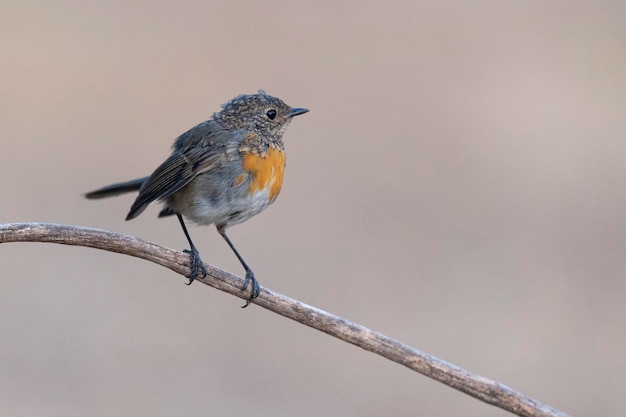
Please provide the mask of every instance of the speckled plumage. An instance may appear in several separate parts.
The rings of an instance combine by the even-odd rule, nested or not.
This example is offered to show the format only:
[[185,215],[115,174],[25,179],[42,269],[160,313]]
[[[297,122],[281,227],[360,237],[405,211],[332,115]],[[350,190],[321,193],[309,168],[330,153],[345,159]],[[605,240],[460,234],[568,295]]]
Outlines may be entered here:
[[165,202],[159,217],[176,214],[191,245],[192,270],[189,276],[191,283],[197,274],[205,270],[185,226],[182,216],[202,225],[214,224],[246,269],[246,288],[251,281],[254,286],[247,303],[258,295],[259,289],[253,274],[226,235],[225,230],[228,226],[240,223],[261,212],[275,200],[281,189],[285,163],[283,133],[293,117],[309,110],[298,108],[292,108],[279,99],[259,90],[258,94],[238,96],[223,105],[221,111],[214,113],[212,118],[197,125],[181,135],[174,142],[171,155],[148,177],[111,185],[87,194],[87,198],[100,198],[138,190],[139,194],[130,209],[126,219],[130,220],[142,213],[149,204],[156,200]]

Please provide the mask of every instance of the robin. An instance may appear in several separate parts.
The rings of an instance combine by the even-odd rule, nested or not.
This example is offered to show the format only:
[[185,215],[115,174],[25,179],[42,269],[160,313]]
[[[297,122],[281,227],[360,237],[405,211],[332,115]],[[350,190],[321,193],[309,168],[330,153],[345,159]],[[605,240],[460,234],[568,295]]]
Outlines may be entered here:
[[172,147],[172,154],[150,176],[115,184],[87,193],[86,198],[93,199],[108,197],[134,191],[140,191],[125,220],[130,220],[141,214],[149,204],[158,199],[165,204],[158,217],[176,215],[190,246],[189,250],[183,252],[190,254],[189,286],[199,274],[206,276],[207,271],[189,234],[183,217],[201,225],[215,224],[217,230],[238,258],[246,273],[243,292],[251,285],[251,291],[244,307],[260,294],[259,284],[253,273],[225,232],[228,227],[245,221],[258,214],[275,201],[281,190],[286,159],[284,150],[283,133],[293,117],[306,113],[308,109],[290,107],[280,99],[268,95],[261,89],[258,94],[240,95],[223,105],[221,111],[214,113],[212,118],[195,126],[177,138]]

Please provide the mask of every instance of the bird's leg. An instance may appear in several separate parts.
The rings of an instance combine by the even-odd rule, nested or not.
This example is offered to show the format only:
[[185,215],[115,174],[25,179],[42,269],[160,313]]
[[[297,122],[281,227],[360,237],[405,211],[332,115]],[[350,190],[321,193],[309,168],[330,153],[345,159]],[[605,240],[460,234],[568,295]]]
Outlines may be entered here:
[[251,283],[252,286],[250,296],[247,298],[246,303],[242,308],[244,308],[248,306],[254,298],[258,297],[260,291],[260,287],[258,282],[255,277],[253,272],[248,266],[231,241],[226,234],[225,229],[225,225],[220,225],[216,227],[220,234],[224,239],[230,247],[244,268],[246,273],[244,285],[242,291],[246,290]]
[[206,277],[207,271],[199,255],[199,253],[192,241],[188,232],[185,224],[183,219],[181,215],[177,213],[177,216],[186,237],[188,241],[190,246],[189,250],[182,251],[190,255],[190,272],[187,276],[189,282],[185,285],[190,285],[198,275],[200,272],[202,275],[202,277]]

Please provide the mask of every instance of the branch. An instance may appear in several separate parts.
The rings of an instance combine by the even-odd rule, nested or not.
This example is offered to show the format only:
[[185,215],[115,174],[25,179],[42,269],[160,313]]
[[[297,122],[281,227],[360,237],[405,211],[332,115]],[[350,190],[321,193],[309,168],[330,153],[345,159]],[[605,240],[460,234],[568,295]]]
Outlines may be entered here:
[[[536,417],[569,417],[564,413],[552,408],[497,382],[473,374],[459,367],[427,354],[365,327],[262,287],[261,292],[252,302],[264,308],[372,352],[487,403],[503,409],[519,416]],[[13,242],[45,242],[90,247],[125,254],[154,262],[184,276],[190,272],[188,265],[189,255],[141,239],[112,232],[89,228],[65,225],[42,223],[16,223],[0,225],[0,243]],[[243,279],[209,265],[205,264],[208,273],[206,278],[195,278],[200,282],[243,299],[248,295],[242,292]]]

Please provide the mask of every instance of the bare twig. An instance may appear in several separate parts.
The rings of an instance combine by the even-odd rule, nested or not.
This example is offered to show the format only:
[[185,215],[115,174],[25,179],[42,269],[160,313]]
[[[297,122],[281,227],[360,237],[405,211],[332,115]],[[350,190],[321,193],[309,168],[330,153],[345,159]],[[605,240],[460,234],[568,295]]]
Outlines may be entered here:
[[[567,417],[565,413],[552,408],[499,383],[473,374],[463,369],[411,347],[365,327],[262,287],[259,297],[254,299],[253,303],[286,317],[336,337],[391,360],[487,403],[508,411],[519,416],[538,417],[542,416]],[[184,276],[189,273],[188,255],[141,239],[107,231],[74,226],[42,223],[15,223],[0,225],[0,243],[11,242],[45,242],[90,247],[124,254],[148,260],[168,268]],[[197,278],[198,281],[246,300],[247,295],[241,291],[243,279],[206,264],[208,274],[206,278]]]

